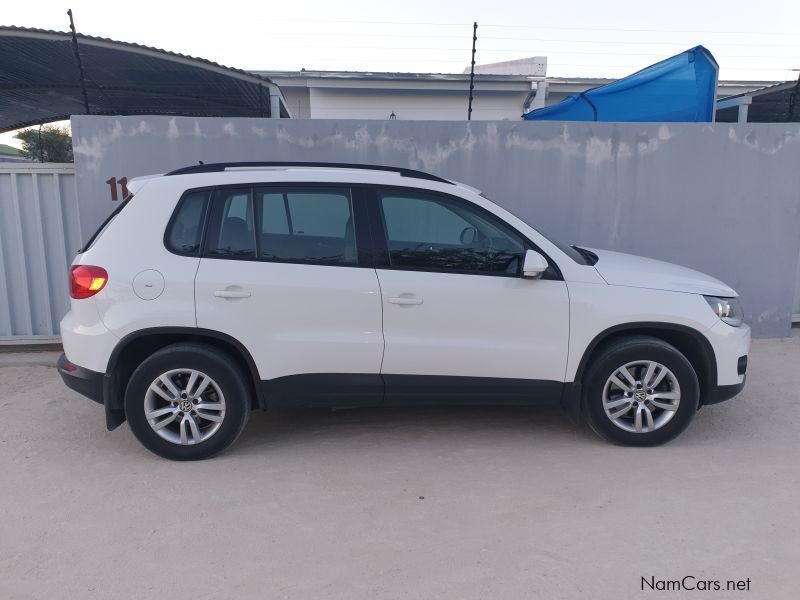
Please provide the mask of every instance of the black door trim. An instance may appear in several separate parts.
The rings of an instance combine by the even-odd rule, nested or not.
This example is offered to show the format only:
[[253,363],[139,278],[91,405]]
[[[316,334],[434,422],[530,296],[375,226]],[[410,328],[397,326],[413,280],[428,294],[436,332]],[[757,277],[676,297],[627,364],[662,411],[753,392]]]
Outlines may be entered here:
[[386,389],[384,402],[388,405],[424,405],[428,404],[485,405],[553,405],[560,403],[563,383],[549,380],[536,380],[512,378],[457,376],[383,374]]
[[324,373],[285,376],[260,382],[260,396],[266,399],[267,409],[316,408],[326,407],[377,406],[381,405],[384,391],[384,382],[379,374]]
[[329,373],[318,373],[287,376],[260,382],[261,396],[265,398],[268,409],[309,408],[315,407],[473,405],[518,405],[529,406],[558,404],[561,400],[564,383],[556,381],[459,376]]

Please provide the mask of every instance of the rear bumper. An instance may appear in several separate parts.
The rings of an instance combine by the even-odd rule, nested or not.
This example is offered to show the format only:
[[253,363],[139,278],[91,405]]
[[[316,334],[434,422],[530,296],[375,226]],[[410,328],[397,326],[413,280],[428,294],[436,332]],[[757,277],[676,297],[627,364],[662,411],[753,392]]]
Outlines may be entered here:
[[124,409],[112,407],[107,399],[111,397],[111,378],[103,373],[96,372],[74,364],[67,359],[66,355],[62,354],[59,358],[57,366],[58,371],[66,386],[105,407],[107,430],[112,431],[126,420]]
[[94,401],[100,404],[104,404],[103,385],[104,374],[93,371],[73,364],[67,359],[64,353],[59,358],[57,368],[66,386]]

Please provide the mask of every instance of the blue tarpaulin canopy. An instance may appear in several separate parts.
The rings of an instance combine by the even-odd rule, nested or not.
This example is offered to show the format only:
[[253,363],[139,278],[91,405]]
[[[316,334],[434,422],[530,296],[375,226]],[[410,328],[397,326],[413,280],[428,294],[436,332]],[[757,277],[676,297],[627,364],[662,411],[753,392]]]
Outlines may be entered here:
[[702,46],[698,46],[650,66],[618,81],[567,97],[561,103],[531,111],[522,117],[527,120],[600,121],[629,122],[709,122],[713,121],[717,81],[718,65],[710,52]]

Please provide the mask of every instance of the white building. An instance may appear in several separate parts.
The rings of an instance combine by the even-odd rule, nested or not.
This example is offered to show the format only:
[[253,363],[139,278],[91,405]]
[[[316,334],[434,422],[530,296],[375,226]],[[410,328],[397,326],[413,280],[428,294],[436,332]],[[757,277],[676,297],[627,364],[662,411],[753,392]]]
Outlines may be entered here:
[[[335,71],[256,71],[279,85],[293,118],[340,118],[426,120],[466,120],[469,92],[469,73],[442,74]],[[478,120],[520,120],[527,102],[535,106],[549,105],[559,102],[569,95],[612,82],[614,79],[546,77],[546,58],[536,57],[476,67],[472,118]],[[775,83],[767,81],[719,81],[718,98],[751,91]]]

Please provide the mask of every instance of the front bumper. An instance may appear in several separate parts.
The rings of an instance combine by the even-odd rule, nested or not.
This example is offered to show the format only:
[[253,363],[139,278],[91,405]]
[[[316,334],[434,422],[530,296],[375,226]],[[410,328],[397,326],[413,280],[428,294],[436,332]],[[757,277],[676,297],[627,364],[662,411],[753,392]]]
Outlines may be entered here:
[[57,368],[66,386],[94,401],[100,404],[104,404],[103,385],[104,374],[100,373],[75,365],[68,360],[65,354],[61,354],[58,360]]
[[744,383],[744,373],[746,369],[741,368],[740,359],[749,355],[751,336],[750,328],[746,325],[735,327],[730,326],[720,321],[704,333],[711,344],[715,355],[717,376],[716,385],[720,387],[736,386]]
[[739,394],[744,388],[746,380],[746,376],[743,376],[741,383],[730,385],[716,386],[706,398],[704,398],[703,404],[706,405],[716,404],[730,399]]
[[750,328],[746,325],[738,327],[732,327],[721,321],[704,333],[711,344],[714,352],[716,364],[716,381],[711,381],[705,391],[701,401],[702,405],[716,404],[732,398],[742,391],[745,385],[748,357],[750,348],[751,336]]

